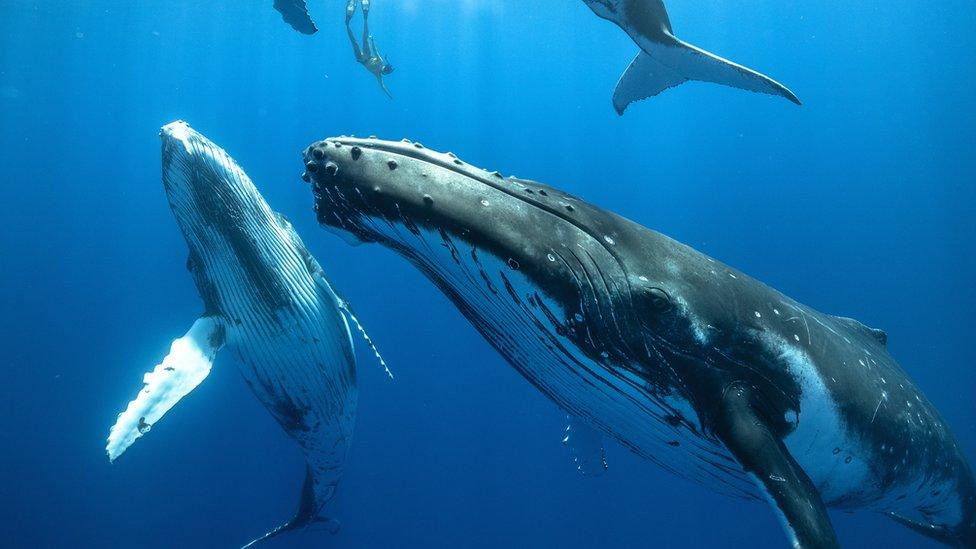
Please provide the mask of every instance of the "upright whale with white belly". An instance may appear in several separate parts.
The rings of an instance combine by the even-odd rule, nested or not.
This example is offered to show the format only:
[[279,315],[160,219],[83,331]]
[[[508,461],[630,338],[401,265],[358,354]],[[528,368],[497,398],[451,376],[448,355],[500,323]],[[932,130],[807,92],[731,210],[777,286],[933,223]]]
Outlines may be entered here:
[[111,428],[106,450],[113,461],[158,422],[163,415],[207,377],[218,352],[224,347],[232,348],[246,382],[287,433],[301,445],[308,469],[296,516],[251,543],[316,522],[332,522],[320,514],[335,493],[352,436],[357,403],[355,361],[348,320],[355,321],[343,300],[333,291],[318,264],[285,218],[271,210],[249,178],[227,153],[180,120],[162,128],[162,178],[171,208],[189,248],[188,265],[206,309],[184,336],[174,341],[169,354],[144,379],[144,386]]

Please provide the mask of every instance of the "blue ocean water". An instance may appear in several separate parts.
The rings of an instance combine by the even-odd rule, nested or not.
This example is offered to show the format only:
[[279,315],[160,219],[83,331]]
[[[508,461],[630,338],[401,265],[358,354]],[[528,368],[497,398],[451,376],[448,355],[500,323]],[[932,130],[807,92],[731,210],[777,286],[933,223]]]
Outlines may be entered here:
[[[976,354],[972,339],[976,270],[976,93],[976,12],[971,1],[774,2],[770,0],[668,1],[678,37],[769,74],[792,88],[805,105],[707,84],[688,83],[616,116],[609,93],[637,49],[628,37],[576,0],[374,0],[370,27],[397,69],[388,79],[392,102],[351,56],[338,0],[312,2],[320,33],[304,37],[283,24],[270,2],[4,1],[0,6],[0,340],[3,349],[0,390],[0,547],[235,547],[292,515],[304,472],[298,448],[251,395],[229,355],[220,357],[211,376],[114,465],[102,450],[109,427],[143,377],[203,310],[185,266],[186,249],[161,189],[158,128],[181,117],[222,146],[242,164],[273,207],[289,216],[338,289],[351,301],[397,376],[391,382],[360,348],[360,413],[345,479],[328,512],[344,525],[337,536],[314,529],[274,539],[274,547],[783,547],[786,539],[769,507],[726,498],[669,474],[614,445],[608,447],[609,470],[602,478],[581,478],[561,443],[565,416],[503,361],[434,286],[401,259],[376,246],[350,247],[316,225],[298,153],[313,140],[340,134],[409,137],[482,166],[553,184],[685,242],[822,311],[853,317],[887,331],[891,351],[944,415],[971,459],[976,458]],[[846,546],[919,547],[935,545],[878,515],[832,513],[838,536]]]

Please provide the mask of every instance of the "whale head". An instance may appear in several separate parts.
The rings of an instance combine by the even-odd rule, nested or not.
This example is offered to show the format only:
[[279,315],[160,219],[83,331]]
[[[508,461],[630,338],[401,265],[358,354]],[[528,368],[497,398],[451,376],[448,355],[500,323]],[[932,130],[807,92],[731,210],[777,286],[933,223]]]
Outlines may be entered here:
[[[317,219],[322,227],[347,234],[360,242],[376,242],[395,250],[419,267],[513,363],[526,363],[515,354],[535,352],[531,342],[511,340],[527,334],[551,348],[566,350],[560,360],[593,362],[615,371],[630,370],[641,378],[641,385],[653,384],[663,391],[670,391],[672,371],[661,367],[664,353],[693,352],[702,345],[702,328],[683,296],[690,278],[674,272],[666,253],[682,254],[682,245],[559,190],[536,182],[507,177],[472,166],[450,153],[437,153],[414,143],[340,137],[317,142],[304,151],[305,180],[313,184]],[[549,383],[540,375],[526,375],[539,386]]]
[[[292,263],[310,257],[287,221],[271,210],[250,179],[241,168],[225,151],[181,120],[164,126],[160,133],[162,144],[162,180],[171,209],[189,247],[188,265],[209,313],[229,312],[225,309],[241,295],[273,309],[286,305],[290,299],[289,283],[284,274]],[[241,307],[250,307],[251,303],[237,303]],[[253,291],[239,292],[242,287]]]

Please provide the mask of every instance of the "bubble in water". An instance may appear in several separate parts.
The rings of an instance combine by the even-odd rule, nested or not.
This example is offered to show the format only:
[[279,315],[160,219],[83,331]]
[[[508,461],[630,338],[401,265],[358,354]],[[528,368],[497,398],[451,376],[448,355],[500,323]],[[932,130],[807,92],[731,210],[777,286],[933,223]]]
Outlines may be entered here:
[[555,256],[554,255],[550,253],[551,254],[547,254],[547,259],[551,262],[555,262],[556,260]]

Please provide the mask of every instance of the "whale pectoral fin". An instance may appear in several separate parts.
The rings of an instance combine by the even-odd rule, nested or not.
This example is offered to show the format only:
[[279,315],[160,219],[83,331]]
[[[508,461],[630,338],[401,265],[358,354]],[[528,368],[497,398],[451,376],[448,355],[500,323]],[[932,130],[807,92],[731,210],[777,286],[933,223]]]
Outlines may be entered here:
[[727,388],[721,402],[721,408],[717,414],[715,431],[746,472],[751,475],[780,513],[787,534],[791,536],[794,548],[835,548],[839,546],[825,507],[816,488],[802,469],[791,456],[779,437],[775,435],[753,407],[751,390],[742,384]]
[[305,0],[274,0],[274,8],[281,14],[284,21],[289,24],[292,28],[301,33],[310,35],[316,33],[317,29],[308,11]]
[[758,72],[720,57],[670,36],[663,42],[644,40],[638,41],[642,50],[624,73],[617,85],[613,100],[617,112],[621,114],[631,102],[645,99],[688,80],[692,80],[715,83],[754,92],[781,96],[798,105],[800,101],[793,92],[778,82]]
[[562,442],[569,447],[574,462],[579,472],[584,476],[600,476],[608,469],[602,434],[580,418],[572,415],[567,415],[568,424]]
[[657,95],[667,89],[678,85],[688,80],[688,78],[656,60],[651,56],[641,50],[618,80],[612,99],[614,108],[618,114],[622,115],[627,107],[634,102],[643,100]]
[[343,320],[346,324],[346,329],[351,341],[351,333],[349,327],[350,322],[355,326],[387,375],[390,379],[394,378],[393,374],[376,346],[356,316],[352,309],[350,304],[338,296],[325,277],[320,268],[312,275],[318,286],[330,296],[335,302],[337,307],[342,314]]
[[344,301],[340,309],[346,319],[354,324],[367,345],[373,353],[379,364],[390,379],[394,379],[394,376],[378,349],[348,304]]
[[113,461],[127,449],[133,442],[144,434],[169,410],[181,399],[201,383],[210,372],[215,355],[224,344],[225,338],[223,323],[212,317],[204,317],[197,320],[186,334],[172,343],[169,354],[153,370],[144,375],[144,385],[137,396],[118,417],[109,434],[106,449],[109,459]]

